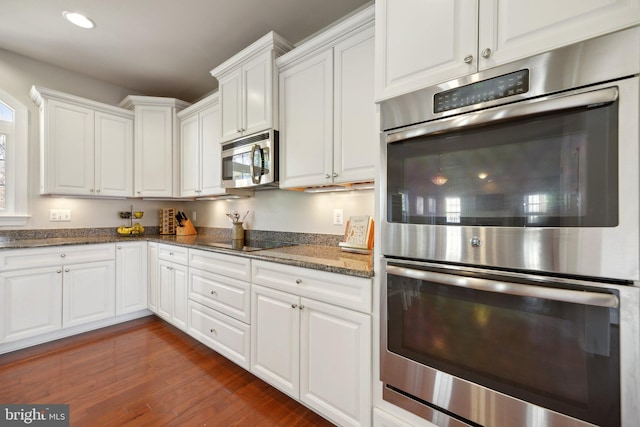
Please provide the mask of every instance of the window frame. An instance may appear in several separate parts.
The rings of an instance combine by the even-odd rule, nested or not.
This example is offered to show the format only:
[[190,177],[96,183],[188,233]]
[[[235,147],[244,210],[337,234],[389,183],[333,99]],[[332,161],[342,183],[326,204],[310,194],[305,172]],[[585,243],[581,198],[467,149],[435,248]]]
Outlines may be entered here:
[[28,210],[28,122],[28,110],[26,106],[5,91],[0,88],[0,101],[6,105],[14,111],[14,120],[13,125],[2,125],[3,133],[7,136],[6,141],[5,164],[5,210],[0,212],[0,226],[24,226],[30,217]]

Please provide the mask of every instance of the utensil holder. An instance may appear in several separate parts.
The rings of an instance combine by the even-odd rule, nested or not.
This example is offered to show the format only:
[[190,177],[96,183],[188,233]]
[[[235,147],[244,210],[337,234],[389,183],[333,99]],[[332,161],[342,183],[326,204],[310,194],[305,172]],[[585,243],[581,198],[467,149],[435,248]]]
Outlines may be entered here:
[[232,241],[239,241],[244,242],[244,232],[243,223],[241,222],[236,222],[232,224],[231,237]]

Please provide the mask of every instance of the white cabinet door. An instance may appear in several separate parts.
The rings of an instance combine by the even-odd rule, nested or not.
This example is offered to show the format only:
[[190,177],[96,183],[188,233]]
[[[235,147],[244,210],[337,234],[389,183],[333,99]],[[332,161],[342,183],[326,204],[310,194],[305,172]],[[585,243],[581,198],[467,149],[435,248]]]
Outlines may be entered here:
[[95,111],[95,194],[101,196],[133,197],[133,119]]
[[158,305],[158,309],[157,314],[161,317],[170,322],[172,317],[173,297],[173,283],[172,263],[161,260],[159,262],[159,282]]
[[302,298],[300,303],[301,311],[300,380],[300,401],[341,426],[367,426],[371,425],[371,337],[371,316],[353,311],[308,299]]
[[533,2],[524,0],[482,0],[480,4],[479,20],[480,24],[478,48],[480,69],[484,69],[540,53],[628,27],[640,23],[640,0],[565,0],[561,1],[543,0]]
[[300,322],[299,297],[259,286],[252,285],[252,300],[251,335],[252,339],[251,362],[251,372],[297,400],[299,396],[299,350]]
[[221,181],[222,177],[222,148],[220,144],[221,124],[221,114],[219,105],[214,105],[204,110],[199,114],[200,122],[201,155],[200,158],[200,191],[199,195],[203,196],[219,194],[224,192]]
[[47,115],[48,131],[45,140],[45,151],[43,161],[45,180],[46,193],[89,196],[93,194],[94,188],[94,113],[92,109],[50,99],[47,106]]
[[181,188],[181,195],[184,197],[193,197],[197,196],[200,189],[200,166],[202,161],[200,147],[200,138],[199,129],[200,123],[198,114],[197,114],[180,119],[180,140],[181,162],[180,180]]
[[159,290],[160,271],[158,255],[158,244],[154,242],[148,242],[148,291],[147,300],[148,308],[155,313],[158,313],[159,294],[160,288]]
[[214,104],[186,115],[179,114],[180,122],[181,180],[181,197],[197,197],[220,194],[225,192],[221,185],[221,173],[220,116],[220,108],[216,98],[207,102]]
[[280,72],[279,79],[279,88],[281,111],[280,120],[280,187],[285,188],[327,184],[332,183],[333,151],[333,50],[328,50]]
[[147,308],[147,242],[123,242],[116,245],[116,315],[133,312]]
[[244,64],[242,68],[242,127],[241,125],[243,135],[249,135],[272,127],[273,102],[272,100],[273,74],[271,52],[267,52]]
[[173,162],[173,119],[174,112],[173,108],[165,106],[135,106],[135,195],[149,197],[171,197],[173,189],[173,175],[174,171]]
[[373,181],[375,178],[379,139],[376,130],[376,108],[374,100],[374,30],[371,28],[334,46],[334,101],[333,170],[335,183],[345,183],[363,181]]
[[188,314],[187,310],[188,296],[188,268],[185,266],[174,264],[172,269],[173,275],[172,315],[172,323],[176,326],[184,330],[187,330],[187,324]]
[[226,141],[234,139],[242,135],[241,127],[242,125],[242,70],[239,69],[222,78],[219,82],[220,101],[221,105],[222,141]]
[[377,0],[375,4],[376,10],[376,101],[386,99],[467,74],[475,72],[477,68],[476,52],[477,48],[478,14],[478,0]]
[[82,264],[72,264],[63,266],[64,281],[63,292],[63,327],[70,327],[114,316],[115,312],[115,261],[101,261]]
[[187,267],[182,265],[162,260],[159,263],[160,273],[159,292],[158,315],[177,327],[186,330],[187,328],[187,312],[188,282]]
[[62,272],[61,267],[48,267],[7,272],[0,274],[0,342],[6,342],[18,340],[62,329]]

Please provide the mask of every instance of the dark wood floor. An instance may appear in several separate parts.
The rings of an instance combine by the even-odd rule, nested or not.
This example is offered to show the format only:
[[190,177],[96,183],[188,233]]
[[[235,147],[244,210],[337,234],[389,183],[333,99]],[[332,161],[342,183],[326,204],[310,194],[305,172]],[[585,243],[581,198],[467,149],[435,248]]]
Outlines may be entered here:
[[329,422],[192,338],[153,316],[138,320],[0,356],[0,404],[69,404],[71,426],[298,426],[332,426]]

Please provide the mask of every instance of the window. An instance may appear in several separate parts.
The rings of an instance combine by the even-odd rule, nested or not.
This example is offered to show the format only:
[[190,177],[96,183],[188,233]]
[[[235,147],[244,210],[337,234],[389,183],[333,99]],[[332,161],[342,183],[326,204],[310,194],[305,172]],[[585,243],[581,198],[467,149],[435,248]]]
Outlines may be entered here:
[[24,225],[29,217],[27,213],[27,169],[28,119],[27,108],[22,104],[0,89],[0,225],[7,226],[13,226]]
[[460,223],[461,219],[461,199],[458,197],[448,197],[445,199],[446,219],[447,223]]

